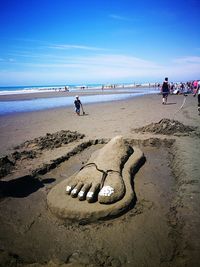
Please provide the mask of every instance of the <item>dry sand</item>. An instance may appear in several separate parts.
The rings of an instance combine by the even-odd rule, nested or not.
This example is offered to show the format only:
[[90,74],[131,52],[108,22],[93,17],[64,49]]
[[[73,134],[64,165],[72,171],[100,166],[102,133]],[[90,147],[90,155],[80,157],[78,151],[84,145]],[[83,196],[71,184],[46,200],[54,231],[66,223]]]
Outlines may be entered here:
[[[0,137],[1,145],[0,153],[6,162],[10,160],[13,164],[5,176],[1,178],[0,205],[0,266],[106,266],[199,266],[200,255],[200,215],[199,211],[200,201],[200,166],[199,162],[200,150],[199,133],[200,117],[197,112],[197,100],[189,95],[183,108],[177,112],[183,101],[183,96],[169,96],[169,103],[165,106],[161,104],[161,95],[149,95],[128,100],[84,106],[86,112],[85,116],[76,116],[72,108],[66,108],[44,111],[4,116],[0,117]],[[93,151],[101,147],[108,140],[117,135],[122,135],[131,145],[139,147],[145,153],[146,161],[133,178],[133,187],[136,197],[132,206],[124,213],[117,217],[102,221],[98,221],[88,224],[84,221],[63,221],[55,217],[48,209],[46,199],[49,190],[55,185],[65,179],[62,174],[69,177],[87,161]],[[85,135],[76,138],[67,144],[61,140],[61,130],[76,132]],[[45,144],[53,141],[53,145],[41,147],[41,139],[33,139],[54,132],[60,132],[55,135],[46,135]],[[157,123],[164,118],[169,118],[170,120],[142,128],[152,123]],[[33,142],[25,142],[21,147],[13,148],[32,138]],[[193,127],[191,131],[186,127],[181,128],[182,124]],[[173,118],[179,122],[172,122]]]

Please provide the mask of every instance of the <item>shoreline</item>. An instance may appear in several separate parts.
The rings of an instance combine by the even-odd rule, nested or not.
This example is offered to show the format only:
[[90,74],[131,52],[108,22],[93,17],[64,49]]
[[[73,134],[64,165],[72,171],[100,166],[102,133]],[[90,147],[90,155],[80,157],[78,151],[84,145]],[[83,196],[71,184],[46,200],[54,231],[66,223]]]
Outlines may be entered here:
[[155,88],[149,88],[143,87],[145,88],[124,88],[106,89],[102,90],[100,89],[96,90],[89,89],[92,91],[86,90],[81,90],[65,92],[61,91],[52,91],[42,92],[26,93],[2,95],[0,95],[0,101],[6,101],[25,100],[35,99],[44,98],[64,97],[71,96],[75,96],[78,94],[79,96],[98,95],[102,95],[102,94],[106,95],[113,94],[119,94],[130,93],[128,92],[123,92],[120,90],[129,90],[127,89],[133,90],[132,93],[140,92],[140,90],[150,90],[154,89],[155,91]]
[[[49,93],[43,94],[43,93],[19,95],[8,95],[0,98],[1,107],[0,105],[0,116],[11,114],[30,112],[32,111],[49,110],[64,107],[70,107],[74,106],[74,100],[77,93],[72,92],[67,94],[57,93]],[[138,91],[133,91],[129,89],[124,91],[119,90],[102,92],[100,91],[93,91],[89,92],[85,91],[79,94],[81,102],[85,105],[89,104],[93,104],[117,101],[126,100],[143,95],[148,95],[157,93],[156,91],[151,89],[149,90]]]

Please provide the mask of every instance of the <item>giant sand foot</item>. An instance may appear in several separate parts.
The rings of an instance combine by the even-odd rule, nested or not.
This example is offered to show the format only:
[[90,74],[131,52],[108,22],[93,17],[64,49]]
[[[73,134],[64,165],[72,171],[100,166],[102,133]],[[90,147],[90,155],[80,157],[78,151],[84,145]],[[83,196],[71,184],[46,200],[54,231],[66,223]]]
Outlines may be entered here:
[[73,197],[78,197],[80,201],[87,199],[88,202],[93,202],[97,200],[100,203],[108,204],[113,203],[117,201],[123,197],[125,193],[125,188],[123,179],[121,173],[124,164],[133,152],[132,148],[126,144],[121,136],[117,136],[96,153],[92,155],[89,161],[78,173],[75,177],[70,178],[68,184],[66,188],[66,192]]
[[[53,188],[52,188],[47,197],[47,202],[50,209],[55,215],[64,219],[72,219],[92,221],[109,216],[117,215],[126,209],[134,199],[134,193],[131,184],[131,180],[133,177],[133,173],[136,173],[144,159],[144,155],[140,149],[134,148],[126,144],[122,137],[118,136],[113,139],[101,149],[94,153],[87,164],[77,173],[61,182]],[[86,201],[77,201],[80,200],[88,200]]]

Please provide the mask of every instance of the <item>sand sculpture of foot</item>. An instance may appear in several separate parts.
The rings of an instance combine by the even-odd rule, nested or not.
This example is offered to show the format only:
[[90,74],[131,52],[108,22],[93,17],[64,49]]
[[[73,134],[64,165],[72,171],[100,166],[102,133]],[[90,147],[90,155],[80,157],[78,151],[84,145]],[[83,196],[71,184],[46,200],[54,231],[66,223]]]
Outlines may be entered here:
[[137,172],[144,161],[144,156],[142,151],[138,148],[134,148],[126,143],[120,135],[114,138],[102,148],[92,154],[87,164],[81,168],[78,172],[67,178],[53,187],[47,195],[47,203],[49,208],[53,214],[62,219],[69,219],[87,222],[90,222],[115,216],[126,210],[135,199],[135,195],[132,186],[132,181],[133,177]]
[[89,202],[93,202],[98,200],[99,203],[108,204],[113,203],[119,200],[124,196],[125,192],[125,187],[121,172],[125,162],[133,152],[132,148],[126,144],[121,136],[117,136],[96,153],[93,154],[89,160],[88,164],[81,168],[76,177],[69,181],[66,187],[66,193],[70,195],[75,198],[76,196],[80,200],[86,200]]

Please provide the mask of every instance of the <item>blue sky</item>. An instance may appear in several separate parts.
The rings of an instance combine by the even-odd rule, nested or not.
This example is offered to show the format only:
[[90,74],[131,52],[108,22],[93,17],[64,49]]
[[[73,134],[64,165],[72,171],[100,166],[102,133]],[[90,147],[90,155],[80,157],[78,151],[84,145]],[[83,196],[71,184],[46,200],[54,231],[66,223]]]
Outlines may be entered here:
[[167,75],[171,81],[182,81],[200,79],[200,0],[148,0],[36,0],[0,0],[0,86],[19,85],[81,84],[92,83],[148,82],[161,81]]

